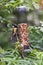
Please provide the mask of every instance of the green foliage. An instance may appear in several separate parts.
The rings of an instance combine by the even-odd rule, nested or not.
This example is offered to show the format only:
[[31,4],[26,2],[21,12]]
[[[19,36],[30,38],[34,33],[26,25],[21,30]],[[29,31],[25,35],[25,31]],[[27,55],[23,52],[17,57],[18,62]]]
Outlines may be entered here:
[[[35,49],[31,49],[30,47],[30,53],[27,54],[25,58],[24,56],[24,60],[23,58],[22,60],[18,52],[17,47],[19,43],[19,41],[17,42],[16,43],[14,46],[15,49],[13,49],[9,47],[11,49],[7,49],[9,48],[7,47],[11,45],[11,39],[10,41],[11,37],[11,29],[10,31],[12,22],[11,19],[13,18],[14,14],[13,12],[16,7],[20,5],[25,5],[26,6],[28,11],[30,10],[30,9],[34,11],[35,10],[37,9],[36,4],[34,8],[34,4],[31,3],[35,2],[40,0],[22,0],[24,1],[18,0],[0,0],[0,24],[3,24],[0,26],[0,45],[1,46],[6,48],[4,49],[3,50],[0,46],[0,61],[0,65],[43,65],[43,52],[41,51],[40,50],[42,50],[43,50],[43,29],[42,31],[41,27],[30,26],[28,27],[29,33],[29,43],[31,43],[31,47]],[[42,17],[39,18],[42,18],[41,21],[43,19],[43,15],[41,14],[43,14],[43,10],[41,13],[40,11],[40,15],[42,15]],[[39,50],[37,50],[34,48],[41,49]],[[5,31],[3,32],[1,32],[1,31]],[[36,7],[36,8],[35,9],[35,7]],[[42,28],[43,28],[43,27],[42,26]]]
[[32,47],[35,48],[43,50],[43,27],[39,27],[31,26],[28,28],[29,32],[29,42],[30,42]]
[[28,57],[24,57],[24,59],[20,59],[22,58],[20,57],[18,52],[16,48],[15,50],[13,49],[7,49],[5,52],[5,49],[3,53],[0,53],[0,56],[3,56],[1,57],[0,58],[0,65],[25,65],[23,64],[28,65],[43,65],[43,52],[39,51],[35,50],[37,49],[31,49],[30,47],[30,53],[26,56]]
[[5,26],[0,27],[3,28],[1,27],[7,28],[11,27],[12,21],[11,20],[14,14],[13,15],[13,11],[19,4],[20,6],[21,2],[20,0],[0,0],[0,23],[1,23]]
[[[26,6],[28,11],[31,9],[31,10],[35,10],[36,9],[36,10],[39,9],[40,6],[39,6],[39,4],[36,4],[39,3],[40,0],[23,0],[23,3],[22,4]],[[38,2],[36,3],[36,2]],[[33,3],[35,3],[33,4]]]

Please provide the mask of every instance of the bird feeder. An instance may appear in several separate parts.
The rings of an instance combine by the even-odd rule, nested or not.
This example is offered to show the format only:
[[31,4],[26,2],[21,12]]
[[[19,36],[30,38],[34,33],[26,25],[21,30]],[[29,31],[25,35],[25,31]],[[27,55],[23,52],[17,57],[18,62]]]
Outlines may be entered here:
[[[19,47],[19,51],[22,57],[24,57],[22,52],[26,51],[27,52],[29,48],[28,37],[28,33],[27,26],[27,22],[26,24],[27,20],[26,22],[27,16],[26,17],[27,13],[26,15],[27,11],[27,10],[25,6],[20,6],[16,8],[16,9],[18,13],[18,17],[17,15],[18,19],[18,23],[19,21],[18,27],[18,31],[19,41],[20,43],[18,47]],[[22,19],[21,20],[21,18],[22,18]]]
[[20,44],[24,46],[24,49],[28,49],[29,44],[28,43],[28,36],[27,25],[26,23],[22,23],[18,24],[18,32]]

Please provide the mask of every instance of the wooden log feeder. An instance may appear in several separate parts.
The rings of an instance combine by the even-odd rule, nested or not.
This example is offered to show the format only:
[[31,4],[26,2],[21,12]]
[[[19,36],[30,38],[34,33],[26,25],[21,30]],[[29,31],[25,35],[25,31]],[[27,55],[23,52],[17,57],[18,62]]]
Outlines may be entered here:
[[19,52],[23,59],[24,56],[23,53],[24,51],[28,51],[29,49],[28,37],[27,24],[25,23],[22,23],[18,24],[18,29],[19,41],[20,43],[18,47],[19,48]]

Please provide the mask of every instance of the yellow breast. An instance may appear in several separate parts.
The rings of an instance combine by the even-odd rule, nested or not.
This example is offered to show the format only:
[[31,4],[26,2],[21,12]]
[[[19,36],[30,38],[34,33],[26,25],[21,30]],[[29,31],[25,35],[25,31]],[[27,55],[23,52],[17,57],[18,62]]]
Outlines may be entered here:
[[17,29],[18,28],[14,28],[14,33],[16,33]]

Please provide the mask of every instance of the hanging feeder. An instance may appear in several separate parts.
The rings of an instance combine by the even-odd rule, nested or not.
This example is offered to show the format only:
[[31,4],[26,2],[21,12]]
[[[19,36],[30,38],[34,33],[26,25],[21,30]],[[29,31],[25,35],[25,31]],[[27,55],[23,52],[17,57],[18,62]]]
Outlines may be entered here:
[[[16,8],[16,9],[18,13],[17,17],[18,19],[19,24],[18,25],[18,32],[19,40],[20,44],[18,46],[18,50],[22,58],[24,57],[24,52],[29,52],[29,48],[28,37],[27,25],[26,21],[27,22],[26,18],[27,18],[26,14],[27,16],[27,10],[25,6],[20,6]],[[21,20],[22,17],[23,20]],[[25,16],[26,16],[26,17],[25,18]]]

